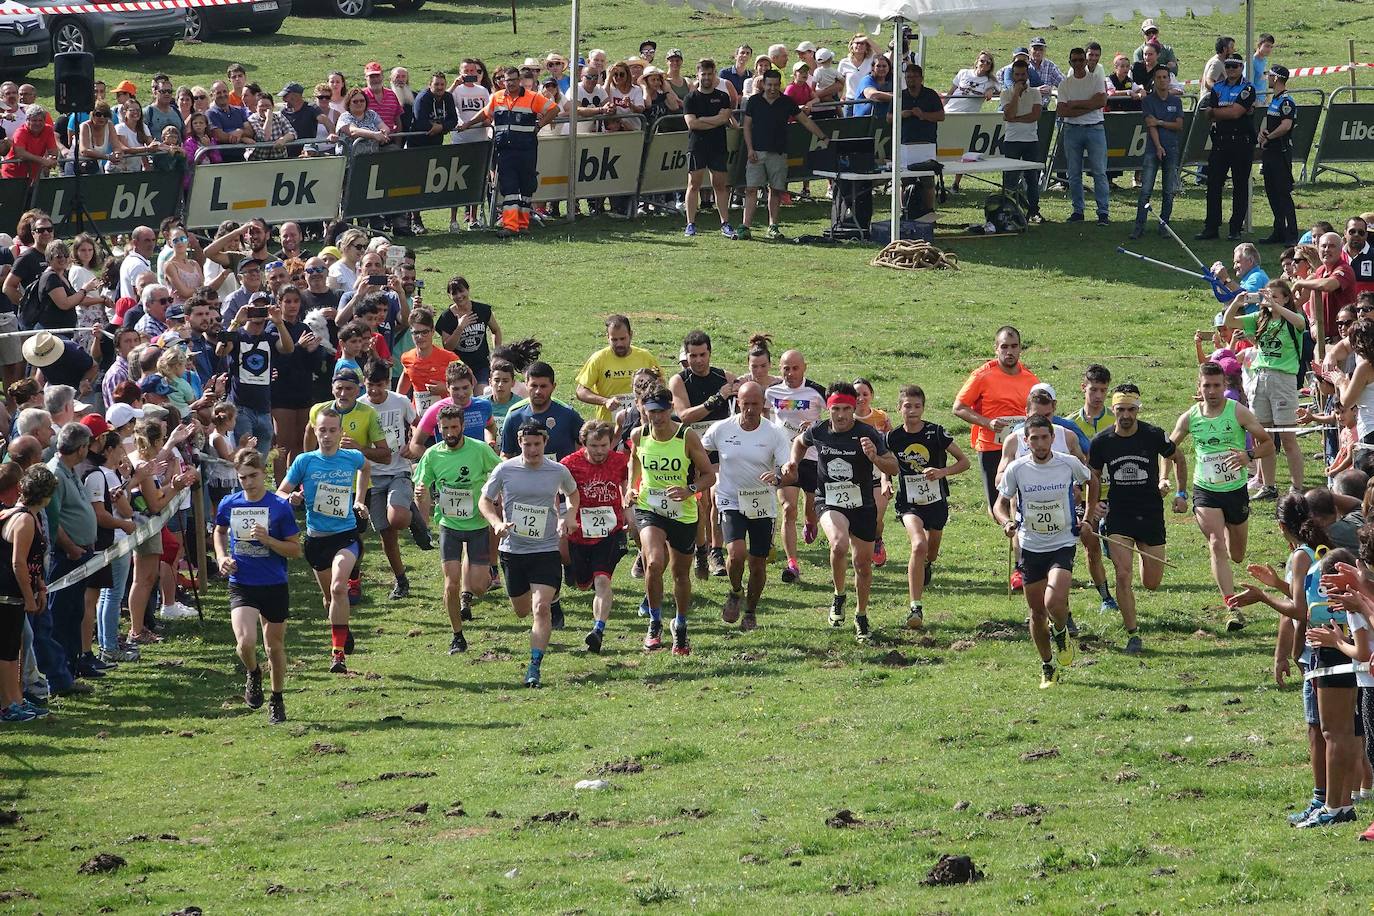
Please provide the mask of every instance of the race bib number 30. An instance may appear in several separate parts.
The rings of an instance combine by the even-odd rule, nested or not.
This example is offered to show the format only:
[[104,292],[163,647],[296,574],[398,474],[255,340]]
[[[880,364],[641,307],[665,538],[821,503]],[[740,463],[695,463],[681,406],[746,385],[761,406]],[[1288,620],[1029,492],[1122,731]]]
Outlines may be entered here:
[[547,532],[550,511],[548,506],[532,506],[524,504],[514,503],[509,507],[509,516],[515,534],[522,537],[533,539],[541,539],[545,537]]
[[1059,500],[1047,500],[1043,501],[1027,500],[1024,509],[1024,519],[1032,532],[1043,535],[1058,535],[1067,529],[1067,522],[1064,503]]
[[616,511],[613,507],[605,506],[603,507],[589,507],[580,509],[579,520],[583,535],[588,538],[606,538],[616,526],[618,522]]
[[737,495],[740,514],[749,519],[770,518],[775,517],[775,501],[774,490],[770,487],[765,485],[754,487],[741,487]]
[[845,509],[862,507],[863,501],[859,486],[852,482],[826,482],[825,487],[825,504],[830,507]]
[[912,504],[924,506],[938,502],[941,498],[941,489],[938,481],[927,480],[923,475],[904,475],[902,479],[907,498]]
[[252,539],[253,531],[257,525],[267,530],[269,523],[269,509],[265,507],[236,507],[231,510],[230,521],[231,530],[234,536],[239,539]]
[[321,483],[316,486],[313,509],[316,514],[332,518],[344,519],[348,515],[351,492],[350,487]]
[[1229,468],[1231,455],[1228,451],[1205,456],[1201,460],[1199,478],[1201,482],[1211,485],[1222,485],[1238,482],[1241,478],[1241,470]]
[[443,516],[455,519],[465,520],[474,518],[475,509],[473,495],[470,491],[452,487],[440,487],[440,511]]

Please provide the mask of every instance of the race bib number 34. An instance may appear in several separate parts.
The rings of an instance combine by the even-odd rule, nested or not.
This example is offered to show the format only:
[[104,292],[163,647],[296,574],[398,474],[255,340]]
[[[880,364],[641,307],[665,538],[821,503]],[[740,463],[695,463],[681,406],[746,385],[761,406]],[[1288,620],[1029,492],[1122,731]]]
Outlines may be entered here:
[[903,475],[903,483],[907,498],[912,504],[924,506],[938,502],[941,498],[941,489],[938,481],[927,480],[923,475]]

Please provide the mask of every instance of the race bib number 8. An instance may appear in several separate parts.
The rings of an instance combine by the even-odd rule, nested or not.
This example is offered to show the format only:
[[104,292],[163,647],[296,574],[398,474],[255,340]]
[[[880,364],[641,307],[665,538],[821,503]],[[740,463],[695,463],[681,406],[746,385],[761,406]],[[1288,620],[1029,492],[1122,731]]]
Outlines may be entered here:
[[775,517],[775,498],[773,488],[767,486],[741,487],[737,495],[740,514],[749,519],[770,518]]
[[532,506],[524,504],[515,503],[510,506],[510,520],[513,525],[514,533],[522,537],[533,539],[543,539],[546,535],[550,510],[547,506]]
[[825,504],[830,507],[844,509],[862,507],[863,501],[859,486],[851,482],[826,482],[825,487]]
[[324,516],[341,519],[347,517],[349,510],[349,500],[351,496],[351,491],[350,487],[321,483],[316,486],[313,508],[314,513]]
[[440,487],[440,511],[443,516],[456,519],[465,520],[474,518],[475,509],[473,495],[470,491],[452,487]]
[[1236,482],[1241,480],[1241,470],[1229,468],[1230,452],[1224,452],[1204,456],[1200,464],[1199,480],[1203,483],[1213,485],[1222,485]]
[[646,497],[651,511],[666,518],[676,520],[681,518],[683,514],[683,503],[668,497],[666,490],[658,488],[651,488],[646,491]]
[[1024,516],[1030,530],[1040,535],[1057,535],[1066,530],[1067,524],[1064,503],[1059,500],[1036,501],[1028,500],[1025,505]]
[[915,505],[929,505],[939,501],[941,497],[941,489],[938,481],[927,480],[923,475],[903,475],[903,482],[908,500]]
[[252,534],[256,526],[260,526],[267,530],[269,523],[269,509],[265,507],[236,507],[231,510],[230,526],[233,534],[238,539],[252,539]]
[[616,526],[618,521],[614,507],[604,507],[590,507],[580,509],[579,520],[583,535],[588,538],[606,538]]

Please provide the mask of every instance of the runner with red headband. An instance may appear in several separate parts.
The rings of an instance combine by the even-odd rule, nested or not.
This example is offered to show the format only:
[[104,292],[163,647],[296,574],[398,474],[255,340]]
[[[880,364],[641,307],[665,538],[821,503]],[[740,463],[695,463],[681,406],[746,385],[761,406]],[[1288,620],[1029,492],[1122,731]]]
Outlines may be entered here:
[[828,388],[826,402],[830,417],[807,428],[793,441],[791,459],[783,470],[784,484],[796,480],[798,469],[808,448],[816,448],[818,485],[817,499],[820,522],[829,542],[834,595],[828,621],[833,628],[843,625],[847,559],[852,560],[857,596],[855,630],[858,641],[867,642],[870,637],[867,609],[872,573],[873,548],[877,529],[877,510],[874,498],[875,469],[890,476],[898,474],[898,464],[879,432],[870,425],[855,420],[857,393],[854,385],[838,381]]

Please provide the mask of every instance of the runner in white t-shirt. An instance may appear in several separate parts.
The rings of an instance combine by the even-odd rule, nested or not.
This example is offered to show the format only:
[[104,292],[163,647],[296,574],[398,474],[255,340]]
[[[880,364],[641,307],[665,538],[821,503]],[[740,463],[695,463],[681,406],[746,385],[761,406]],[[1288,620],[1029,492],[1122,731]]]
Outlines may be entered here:
[[[820,419],[825,399],[825,388],[805,377],[807,365],[803,355],[798,350],[789,350],[782,355],[780,363],[784,381],[766,388],[765,405],[774,422],[785,431],[790,442]],[[783,582],[797,582],[800,577],[796,540],[796,526],[799,490],[805,492],[805,519],[804,540],[808,545],[817,538],[818,524],[815,507],[815,493],[817,485],[816,453],[814,448],[808,450],[800,465],[797,486],[782,487],[780,492],[783,508],[783,543],[787,558],[786,565],[781,577]]]
[[394,601],[409,597],[410,591],[406,569],[399,547],[399,533],[409,528],[417,510],[414,503],[411,463],[403,454],[402,447],[409,441],[411,429],[418,420],[414,406],[409,398],[389,389],[391,368],[388,363],[373,359],[366,366],[366,397],[364,402],[376,412],[391,453],[391,461],[385,465],[373,464],[370,486],[366,498],[371,526],[378,533],[395,580],[388,599]]

